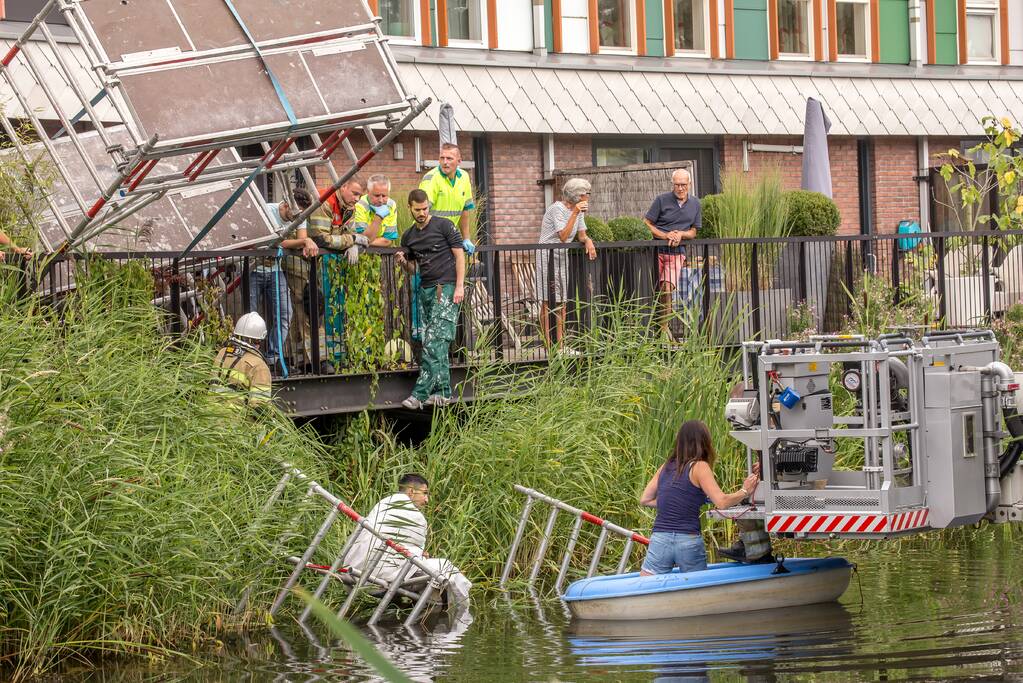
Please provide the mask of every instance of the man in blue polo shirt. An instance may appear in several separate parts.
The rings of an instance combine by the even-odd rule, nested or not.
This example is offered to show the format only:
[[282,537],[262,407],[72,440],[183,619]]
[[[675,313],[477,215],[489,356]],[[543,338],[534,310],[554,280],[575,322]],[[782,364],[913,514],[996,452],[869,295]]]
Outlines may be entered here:
[[659,306],[658,316],[662,333],[669,336],[669,319],[671,311],[672,294],[678,285],[680,274],[686,263],[685,247],[681,246],[682,241],[695,238],[697,231],[702,225],[702,213],[699,200],[694,196],[690,196],[691,176],[686,169],[678,169],[672,175],[672,191],[657,196],[643,219],[654,239],[667,240],[668,246],[657,246]]

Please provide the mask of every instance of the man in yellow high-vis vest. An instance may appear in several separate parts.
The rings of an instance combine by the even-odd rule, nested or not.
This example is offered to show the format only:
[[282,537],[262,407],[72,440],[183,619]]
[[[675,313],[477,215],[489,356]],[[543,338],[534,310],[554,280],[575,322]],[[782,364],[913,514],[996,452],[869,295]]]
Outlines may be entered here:
[[438,167],[430,170],[424,176],[419,186],[429,197],[431,215],[446,218],[456,224],[463,239],[463,249],[470,255],[476,250],[471,238],[468,212],[475,209],[473,189],[467,172],[459,168],[462,159],[459,147],[455,144],[445,143],[441,147],[438,159]]

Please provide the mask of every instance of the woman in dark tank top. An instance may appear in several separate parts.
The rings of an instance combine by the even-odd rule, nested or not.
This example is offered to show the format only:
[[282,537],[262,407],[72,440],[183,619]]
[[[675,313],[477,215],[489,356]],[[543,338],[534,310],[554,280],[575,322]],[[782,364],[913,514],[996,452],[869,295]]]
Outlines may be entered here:
[[716,456],[708,428],[702,421],[691,420],[682,424],[677,435],[674,452],[659,468],[646,486],[640,497],[640,504],[657,510],[646,558],[640,573],[644,575],[667,573],[677,566],[682,572],[703,570],[707,568],[706,551],[700,529],[700,508],[709,501],[722,510],[738,503],[757,487],[759,479],[756,473],[748,475],[739,491],[729,494],[723,493],[716,481],[712,468]]

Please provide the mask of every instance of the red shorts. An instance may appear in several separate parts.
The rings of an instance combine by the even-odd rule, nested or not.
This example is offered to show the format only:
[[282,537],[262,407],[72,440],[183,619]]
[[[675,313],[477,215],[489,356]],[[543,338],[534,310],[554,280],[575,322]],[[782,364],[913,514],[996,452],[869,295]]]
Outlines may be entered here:
[[686,264],[686,258],[685,254],[677,253],[660,253],[658,256],[658,269],[659,273],[658,284],[664,283],[668,283],[673,291],[677,287],[681,272]]

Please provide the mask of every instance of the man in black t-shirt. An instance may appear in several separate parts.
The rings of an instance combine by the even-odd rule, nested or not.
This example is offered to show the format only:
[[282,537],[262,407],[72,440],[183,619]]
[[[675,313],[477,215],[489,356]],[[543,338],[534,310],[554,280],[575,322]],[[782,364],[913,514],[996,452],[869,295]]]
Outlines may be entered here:
[[412,394],[401,403],[407,408],[418,409],[424,405],[443,406],[451,402],[451,393],[449,347],[454,338],[460,304],[464,297],[465,262],[461,235],[450,220],[430,215],[429,198],[423,190],[417,189],[409,193],[408,202],[415,223],[403,233],[396,257],[397,263],[413,274],[418,269],[420,281],[417,293],[422,308],[423,344],[420,372]]

